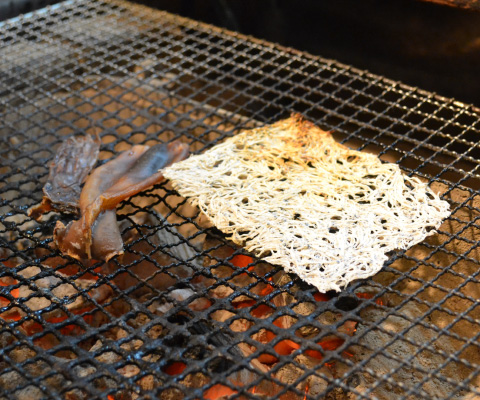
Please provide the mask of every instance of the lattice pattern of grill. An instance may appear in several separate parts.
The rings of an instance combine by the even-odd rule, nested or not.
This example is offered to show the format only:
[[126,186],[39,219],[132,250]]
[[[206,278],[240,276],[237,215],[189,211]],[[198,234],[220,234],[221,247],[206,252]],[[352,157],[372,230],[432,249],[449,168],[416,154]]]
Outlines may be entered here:
[[[0,263],[0,397],[7,399],[125,399],[148,398],[174,399],[219,398],[232,395],[245,398],[325,399],[472,399],[480,395],[480,355],[479,201],[480,117],[474,108],[351,67],[126,2],[73,0],[0,25]],[[137,143],[167,142],[177,138],[189,143],[193,152],[201,152],[242,129],[286,117],[293,111],[300,112],[352,148],[375,153],[384,161],[397,162],[406,173],[423,178],[452,205],[452,215],[433,236],[408,251],[393,253],[381,272],[369,280],[353,283],[341,294],[322,294],[280,269],[252,258],[205,224],[201,214],[164,183],[121,204],[118,213],[125,243],[125,258],[106,264],[83,266],[52,248],[52,231],[56,221],[67,217],[52,213],[38,223],[27,217],[27,209],[40,201],[51,158],[64,137],[80,133],[98,133],[102,139],[100,162]]]

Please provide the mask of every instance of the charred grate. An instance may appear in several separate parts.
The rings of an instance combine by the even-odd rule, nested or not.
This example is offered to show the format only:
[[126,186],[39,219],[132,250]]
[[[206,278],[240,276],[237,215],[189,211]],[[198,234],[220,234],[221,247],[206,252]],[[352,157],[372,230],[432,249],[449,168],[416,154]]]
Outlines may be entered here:
[[[480,358],[479,197],[480,121],[477,109],[357,69],[157,11],[119,1],[68,1],[32,15],[3,23],[0,32],[1,193],[0,216],[0,397],[7,399],[194,399],[241,398],[318,399],[473,399],[480,395]],[[337,139],[354,148],[372,152],[425,179],[451,203],[453,212],[437,234],[410,250],[393,254],[383,270],[371,279],[357,282],[340,294],[320,294],[295,278],[236,249],[213,229],[205,229],[200,215],[164,183],[123,203],[118,212],[127,249],[123,261],[83,267],[51,248],[51,233],[59,214],[37,224],[26,216],[27,209],[39,201],[51,158],[64,136],[85,132],[102,135],[101,160],[135,144],[183,139],[198,153],[243,128],[288,116],[293,111],[299,111],[325,129],[334,130]]]

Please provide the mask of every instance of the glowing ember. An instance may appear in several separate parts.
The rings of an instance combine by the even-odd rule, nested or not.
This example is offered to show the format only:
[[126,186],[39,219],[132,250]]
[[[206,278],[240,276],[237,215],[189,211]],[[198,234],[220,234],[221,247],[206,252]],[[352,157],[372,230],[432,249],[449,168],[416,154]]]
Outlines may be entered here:
[[177,375],[181,373],[185,370],[186,366],[186,364],[182,362],[177,362],[177,361],[170,364],[163,368],[162,367],[162,371],[169,375]]
[[[0,286],[5,287],[7,287],[15,285],[18,283],[16,279],[6,277],[1,279],[0,280]],[[11,296],[15,298],[18,298],[19,294],[19,290],[20,289],[17,288],[13,289],[9,289],[8,291]],[[10,302],[6,297],[0,296],[0,306],[6,306],[11,303]]]
[[[60,328],[59,331],[64,335],[78,335],[84,333],[84,329],[77,325],[73,324],[69,324]],[[30,336],[43,331],[43,327],[40,323],[27,321],[23,326],[27,334]],[[46,322],[54,324],[60,323],[66,320],[68,317],[66,314],[61,316],[56,317],[52,317],[46,318]],[[73,310],[73,313],[80,315],[88,312],[93,310],[94,306],[92,305],[83,309]],[[93,319],[93,315],[89,314],[81,316],[86,323],[91,323]]]
[[351,352],[345,350],[342,354],[345,356],[352,357],[355,355]]
[[[358,298],[365,299],[372,299],[375,295],[371,293],[356,293],[356,295]],[[383,300],[380,298],[379,298],[375,300],[375,303],[379,305],[383,306],[384,304]]]
[[[18,298],[20,293],[18,288],[11,289],[10,286],[16,285],[18,283],[16,279],[8,277],[0,278],[0,286],[6,288],[2,291],[9,293],[13,298]],[[8,321],[9,320],[17,321],[21,319],[21,316],[18,311],[14,310],[14,308],[0,314],[1,318]],[[11,304],[11,300],[3,296],[0,296],[0,307],[5,307]]]
[[[83,268],[81,268],[77,265],[69,264],[55,270],[60,274],[68,276],[81,275],[82,280],[83,279],[95,281],[98,280],[98,274],[101,274],[102,268],[101,266],[96,268],[91,272],[85,272]],[[88,261],[86,266],[88,269],[89,265],[87,264],[92,264],[93,266],[94,261]],[[63,260],[62,258],[58,258],[57,264],[60,264]],[[51,267],[56,267],[56,263],[52,263]]]
[[313,295],[313,296],[315,300],[320,302],[323,301],[328,301],[333,297],[323,293],[318,292]]
[[238,309],[250,307],[251,307],[258,303],[254,300],[244,300],[246,301],[236,302],[234,305],[235,308]]
[[[266,366],[271,366],[279,362],[279,358],[283,356],[288,356],[298,350],[309,357],[319,360],[324,359],[324,352],[320,350],[310,349],[302,349],[301,345],[297,343],[294,336],[292,339],[284,339],[279,341],[273,345],[273,352],[266,352],[259,355],[257,360]],[[232,303],[236,309],[251,308],[250,313],[253,317],[260,318],[266,318],[274,312],[274,308],[253,299],[246,299],[241,301]],[[345,339],[331,335],[315,343],[325,351],[333,351],[345,343]],[[251,269],[254,260],[250,257],[242,255],[238,255],[231,258],[231,263],[240,268],[246,268]],[[273,344],[277,336],[274,332],[264,329],[256,336],[256,340],[264,344]],[[357,321],[348,320],[337,330],[341,333],[351,336],[355,334],[357,327]],[[273,321],[273,325],[283,329],[289,329],[293,321],[289,318],[285,316],[281,316]],[[273,292],[275,288],[272,277],[268,277],[268,283],[263,283],[264,287],[258,292],[259,296],[265,296]],[[331,301],[334,297],[334,295],[317,292],[312,295],[316,301],[321,302]],[[374,295],[359,293],[358,298],[370,298]],[[288,303],[282,303],[286,301],[279,298],[277,306],[288,306]],[[352,356],[351,353],[343,352],[343,356]]]
[[235,255],[230,261],[232,264],[240,268],[244,268],[247,267],[254,262],[253,258],[249,256],[241,255]]
[[357,329],[356,327],[358,322],[349,320],[342,325],[342,331],[346,334],[350,336],[353,336]]
[[22,317],[19,312],[15,311],[10,311],[0,314],[0,317],[6,321],[19,321]]
[[275,352],[280,355],[288,355],[292,353],[294,351],[299,349],[300,345],[293,341],[288,339],[285,339],[276,344],[274,347]]
[[215,400],[223,397],[227,397],[233,395],[237,393],[237,391],[230,388],[230,387],[220,384],[215,384],[215,385],[208,389],[203,393],[203,398],[209,400]]
[[[274,288],[275,287],[271,284],[267,284],[264,289],[263,288],[260,292],[260,295],[265,296],[273,292]],[[268,278],[267,280],[271,282],[272,280],[272,278]]]
[[[273,348],[275,352],[278,356],[286,356],[301,348],[299,344],[292,340],[288,339],[284,339],[275,344]],[[317,342],[317,345],[321,346],[324,351],[334,351],[346,341],[344,339],[336,337],[329,337]],[[262,363],[268,365],[278,362],[278,357],[271,354],[263,353],[257,359]],[[325,356],[320,351],[312,349],[308,349],[303,352],[308,356],[320,360]],[[267,330],[263,332],[262,339],[263,344],[269,343],[277,336],[272,332]]]

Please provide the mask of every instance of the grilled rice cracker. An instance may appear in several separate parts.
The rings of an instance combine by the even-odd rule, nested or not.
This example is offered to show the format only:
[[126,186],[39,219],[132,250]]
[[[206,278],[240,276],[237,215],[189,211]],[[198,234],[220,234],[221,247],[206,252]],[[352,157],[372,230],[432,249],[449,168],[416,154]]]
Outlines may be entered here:
[[329,132],[325,132],[298,115],[263,127],[245,131],[228,139],[202,154],[190,157],[163,170],[164,176],[170,180],[176,190],[200,208],[217,228],[226,234],[232,241],[266,261],[283,267],[287,272],[294,272],[303,280],[317,287],[319,291],[340,290],[353,280],[370,277],[381,269],[389,251],[408,248],[432,234],[449,214],[449,205],[417,178],[403,175],[398,165],[384,162],[372,154],[352,150],[336,142]]

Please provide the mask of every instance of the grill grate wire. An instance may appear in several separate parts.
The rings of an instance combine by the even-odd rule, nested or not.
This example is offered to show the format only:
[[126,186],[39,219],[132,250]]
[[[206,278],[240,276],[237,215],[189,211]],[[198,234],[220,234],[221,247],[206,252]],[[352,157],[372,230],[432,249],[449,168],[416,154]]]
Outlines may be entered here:
[[[479,220],[479,109],[345,65],[128,2],[82,0],[65,2],[0,25],[0,174],[0,356],[0,397],[20,399],[126,399],[149,398],[173,399],[220,398],[231,395],[244,398],[324,399],[471,399],[480,395]],[[53,213],[38,224],[27,216],[28,208],[40,201],[50,161],[65,136],[97,132],[102,138],[100,163],[136,143],[168,142],[180,137],[197,154],[245,128],[287,117],[293,111],[300,112],[352,148],[375,153],[385,161],[397,162],[406,173],[425,179],[451,203],[452,215],[433,236],[409,250],[393,253],[382,271],[370,279],[351,284],[343,293],[321,296],[297,278],[253,258],[248,268],[236,265],[235,256],[249,256],[211,228],[205,228],[199,215],[165,183],[122,203],[118,212],[126,247],[125,259],[83,266],[53,249],[51,235],[56,221],[66,217]],[[281,355],[278,346],[294,342],[296,347]],[[176,296],[187,289],[186,298]]]

